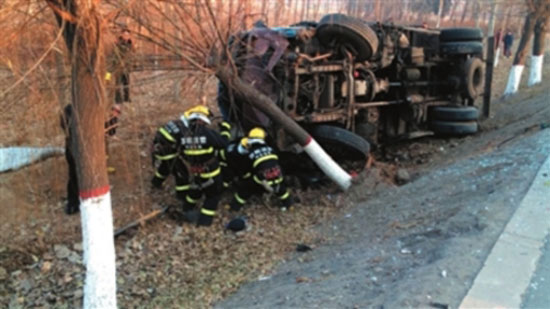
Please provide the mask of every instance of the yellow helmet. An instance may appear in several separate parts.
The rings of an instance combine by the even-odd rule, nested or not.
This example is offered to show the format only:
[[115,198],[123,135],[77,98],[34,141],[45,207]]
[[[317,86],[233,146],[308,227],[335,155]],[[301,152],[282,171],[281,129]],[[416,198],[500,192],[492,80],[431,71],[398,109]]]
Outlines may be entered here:
[[201,105],[197,105],[187,110],[184,114],[185,118],[189,120],[194,120],[199,119],[209,124],[211,123],[210,119],[209,118],[211,115],[210,111],[207,106]]
[[259,139],[263,140],[266,138],[266,134],[265,130],[259,127],[255,127],[250,132],[249,131],[248,138],[253,139]]

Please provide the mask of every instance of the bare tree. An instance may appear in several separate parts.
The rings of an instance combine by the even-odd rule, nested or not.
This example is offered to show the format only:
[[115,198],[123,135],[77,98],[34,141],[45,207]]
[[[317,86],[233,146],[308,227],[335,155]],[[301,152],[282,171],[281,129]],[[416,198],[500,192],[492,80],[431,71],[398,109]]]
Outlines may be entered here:
[[86,279],[84,291],[84,308],[116,308],[116,292],[115,257],[110,190],[107,174],[104,138],[105,94],[102,78],[105,73],[102,38],[102,21],[98,6],[100,1],[54,0],[46,0],[55,15],[64,37],[71,63],[71,95],[73,110],[71,125],[73,153],[76,161],[80,193],[84,260],[86,267]]
[[535,26],[534,33],[534,41],[532,55],[530,63],[530,69],[528,82],[528,86],[532,86],[541,82],[542,80],[542,72],[544,51],[546,44],[546,35],[549,31],[550,23],[550,16],[547,15],[539,17]]
[[440,26],[441,18],[443,10],[444,0],[439,0],[439,4],[437,18],[436,28],[439,28]]
[[[535,31],[535,27],[538,23],[540,26],[541,32],[544,32],[544,25],[547,23],[543,20],[539,23],[537,22],[541,19],[546,19],[550,13],[550,0],[527,0],[528,13],[525,20],[519,44],[514,58],[513,65],[510,71],[508,81],[503,95],[510,95],[516,93],[518,90],[526,60],[528,51],[527,46],[528,46]],[[542,54],[534,58],[534,62],[532,61],[531,69],[536,70],[532,73],[535,77],[541,74],[536,71],[540,69],[542,72]]]

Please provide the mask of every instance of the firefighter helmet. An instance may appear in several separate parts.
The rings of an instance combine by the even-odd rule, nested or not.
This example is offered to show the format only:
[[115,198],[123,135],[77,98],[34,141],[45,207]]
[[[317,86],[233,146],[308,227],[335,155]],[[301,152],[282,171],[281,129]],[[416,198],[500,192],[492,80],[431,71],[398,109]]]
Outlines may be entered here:
[[187,110],[184,114],[185,118],[190,121],[197,120],[201,120],[209,125],[211,122],[209,118],[211,115],[210,111],[207,106],[201,105],[197,105]]
[[263,140],[266,138],[266,134],[265,130],[259,127],[254,127],[249,133],[248,138],[251,139],[259,139]]

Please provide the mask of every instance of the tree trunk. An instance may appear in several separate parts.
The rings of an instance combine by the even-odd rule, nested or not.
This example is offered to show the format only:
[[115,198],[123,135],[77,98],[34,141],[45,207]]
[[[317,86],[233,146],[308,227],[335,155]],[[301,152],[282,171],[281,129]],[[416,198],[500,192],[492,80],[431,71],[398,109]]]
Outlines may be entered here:
[[[497,5],[496,0],[492,0],[491,13],[489,22],[488,29],[486,37],[489,37],[494,36],[495,20],[495,16],[497,8]],[[493,46],[490,47],[494,47],[494,44]]]
[[469,11],[469,8],[474,5],[474,2],[472,1],[467,1],[464,5],[464,6],[461,19],[461,23],[464,24],[467,15]]
[[545,45],[546,35],[548,32],[548,28],[550,25],[550,16],[543,16],[538,19],[534,31],[534,39],[533,50],[531,59],[530,64],[530,69],[529,73],[528,86],[532,86],[541,82],[542,80],[542,73],[543,61]]
[[506,88],[503,95],[508,95],[515,94],[518,90],[526,58],[528,51],[527,47],[530,41],[534,31],[536,21],[534,17],[535,13],[531,13],[526,16],[524,25],[522,33],[518,47],[514,58],[513,65],[510,72]]
[[319,145],[303,128],[290,118],[268,97],[249,85],[233,74],[229,68],[222,66],[217,69],[216,75],[222,82],[230,87],[244,99],[270,117],[270,119],[279,124],[289,133],[294,137],[304,150],[321,169],[327,175],[345,191],[351,186],[351,177],[338,165],[333,160]]
[[481,16],[480,12],[481,8],[481,4],[480,4],[479,0],[475,0],[473,5],[474,9],[474,13],[475,27],[478,28],[480,27],[480,16]]
[[442,15],[444,0],[439,0],[439,4],[438,13],[437,19],[436,28],[440,28],[441,17]]
[[[72,134],[72,151],[76,160],[79,189],[84,256],[83,260],[86,266],[86,277],[84,291],[84,308],[116,308],[116,278],[115,257],[110,190],[106,167],[106,158],[104,138],[105,91],[102,79],[105,73],[104,53],[101,37],[101,25],[99,9],[92,2],[82,1],[66,0],[67,10],[77,19],[76,23],[65,22],[55,11],[58,22],[64,29],[64,38],[71,57],[72,74],[71,79],[71,90],[73,109],[73,116],[70,129]],[[50,6],[57,6],[52,0]]]
[[375,0],[375,18],[377,22],[381,22],[381,17],[382,19],[381,12],[381,0]]

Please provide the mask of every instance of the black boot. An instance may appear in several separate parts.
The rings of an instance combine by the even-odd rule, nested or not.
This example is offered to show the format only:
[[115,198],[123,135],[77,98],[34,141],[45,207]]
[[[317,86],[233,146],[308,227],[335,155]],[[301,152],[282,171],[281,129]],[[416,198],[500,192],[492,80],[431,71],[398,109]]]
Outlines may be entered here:
[[213,216],[206,215],[201,213],[198,218],[197,225],[198,226],[209,226],[212,224],[213,220]]
[[79,212],[79,203],[71,202],[67,202],[65,206],[65,212],[68,216],[69,215],[75,214]]
[[194,224],[198,222],[199,220],[200,215],[198,210],[190,210],[183,212],[182,219],[183,217],[183,221]]

